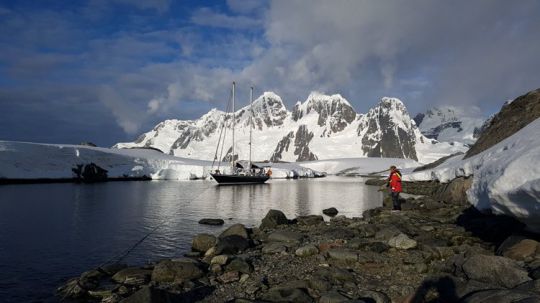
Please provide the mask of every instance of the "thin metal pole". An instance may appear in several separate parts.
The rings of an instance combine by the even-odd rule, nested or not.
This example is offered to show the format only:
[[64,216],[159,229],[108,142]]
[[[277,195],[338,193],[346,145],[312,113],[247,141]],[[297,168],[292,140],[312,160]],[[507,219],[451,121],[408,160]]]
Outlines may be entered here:
[[235,145],[235,82],[233,81],[232,100],[232,114],[233,112],[232,119],[232,150],[231,163],[233,171],[234,171],[234,165]]
[[253,119],[253,111],[252,107],[253,97],[253,87],[251,87],[250,92],[250,120],[249,118],[250,128],[249,147],[249,171],[251,171],[252,163],[252,139]]

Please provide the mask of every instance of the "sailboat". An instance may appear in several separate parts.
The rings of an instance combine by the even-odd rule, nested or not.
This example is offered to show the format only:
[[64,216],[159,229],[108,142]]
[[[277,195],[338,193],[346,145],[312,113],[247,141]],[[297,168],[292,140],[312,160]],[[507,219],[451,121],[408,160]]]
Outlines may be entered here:
[[233,82],[232,91],[232,129],[231,166],[231,173],[222,173],[220,170],[220,161],[217,161],[218,165],[216,170],[213,169],[215,161],[218,160],[217,154],[221,143],[221,154],[222,154],[225,138],[226,131],[225,122],[219,136],[219,137],[211,173],[210,174],[219,185],[261,184],[264,183],[270,178],[271,170],[269,167],[259,167],[252,162],[252,144],[253,112],[252,108],[253,98],[253,87],[251,87],[250,94],[250,115],[249,122],[250,126],[249,147],[249,161],[235,161],[235,82]]

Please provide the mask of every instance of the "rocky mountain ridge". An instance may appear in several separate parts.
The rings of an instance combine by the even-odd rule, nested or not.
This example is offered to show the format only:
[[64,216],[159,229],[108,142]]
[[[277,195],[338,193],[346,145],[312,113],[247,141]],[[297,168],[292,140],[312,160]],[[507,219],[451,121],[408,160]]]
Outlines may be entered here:
[[[253,116],[253,151],[254,159],[260,161],[302,161],[340,158],[363,157],[374,157],[407,158],[427,162],[452,153],[465,151],[467,147],[463,144],[455,143],[449,144],[425,137],[410,116],[404,104],[399,99],[385,97],[373,108],[365,114],[357,113],[348,101],[339,94],[330,95],[314,92],[303,102],[297,102],[291,111],[287,110],[281,98],[275,93],[265,92],[253,102],[252,108],[245,106],[235,112],[235,156],[231,155],[232,151],[231,128],[233,114],[214,109],[197,120],[167,120],[160,123],[150,131],[143,134],[134,142],[115,144],[116,148],[152,147],[157,148],[168,154],[190,158],[210,160],[214,159],[221,160],[234,158],[247,159],[249,152],[250,117]],[[227,138],[223,152],[216,153],[217,142],[222,135]]]

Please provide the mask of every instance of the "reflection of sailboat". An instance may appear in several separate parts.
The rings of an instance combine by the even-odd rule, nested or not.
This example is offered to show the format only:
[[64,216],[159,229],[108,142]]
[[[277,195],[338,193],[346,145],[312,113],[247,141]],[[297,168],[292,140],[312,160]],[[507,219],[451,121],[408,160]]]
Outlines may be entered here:
[[267,181],[270,177],[271,171],[270,169],[266,170],[265,167],[260,167],[252,163],[251,158],[251,153],[253,114],[252,107],[253,91],[253,87],[251,88],[250,97],[250,116],[249,120],[250,128],[249,151],[249,161],[236,161],[235,156],[235,134],[234,130],[235,126],[235,84],[233,81],[232,94],[232,144],[230,156],[231,166],[231,173],[222,173],[220,170],[220,164],[219,160],[217,168],[214,172],[213,166],[217,159],[218,150],[219,150],[221,144],[221,153],[222,155],[225,138],[225,123],[224,123],[219,137],[213,164],[211,176],[221,185],[246,184],[261,184]]

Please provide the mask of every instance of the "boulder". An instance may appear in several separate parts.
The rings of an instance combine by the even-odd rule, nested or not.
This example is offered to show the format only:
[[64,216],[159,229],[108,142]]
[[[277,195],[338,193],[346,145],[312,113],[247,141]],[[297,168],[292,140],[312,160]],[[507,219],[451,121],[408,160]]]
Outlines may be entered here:
[[289,223],[289,222],[284,213],[278,210],[271,209],[262,220],[260,227],[260,229],[272,229],[279,225],[284,225]]
[[392,225],[390,226],[384,227],[375,233],[375,239],[384,240],[388,240],[402,233],[400,230]]
[[337,215],[338,214],[338,210],[334,207],[332,207],[330,208],[324,209],[322,210],[323,214],[330,216],[332,216],[332,217]]
[[323,216],[319,215],[309,215],[307,216],[300,216],[296,218],[299,225],[305,225],[309,226],[316,225],[320,224],[324,222]]
[[294,288],[272,288],[266,293],[261,296],[262,300],[270,302],[284,302],[305,303],[310,303],[315,301],[302,289]]
[[417,243],[415,240],[411,239],[406,235],[402,233],[388,240],[388,245],[395,248],[400,249],[406,250],[415,248],[417,247]]
[[515,302],[530,303],[536,303],[540,302],[540,295],[536,294],[537,293],[516,290],[500,289],[491,289],[487,290],[483,290],[474,292],[462,298],[459,302],[468,303],[511,303]]
[[348,302],[349,298],[336,291],[330,291],[322,294],[318,302],[321,303],[337,303]]
[[522,268],[513,260],[508,258],[497,256],[473,255],[464,261],[461,267],[465,276],[472,280],[474,280],[506,288],[512,288],[520,284],[531,280],[527,272]]
[[303,246],[302,246],[295,251],[295,255],[296,255],[300,257],[305,257],[315,255],[319,253],[319,251],[317,247],[311,244]]
[[219,276],[218,279],[220,282],[225,284],[234,282],[239,280],[240,279],[240,275],[238,271],[229,271]]
[[225,271],[234,271],[246,274],[252,273],[253,269],[252,265],[250,264],[245,260],[240,258],[234,258],[229,264],[225,266]]
[[215,236],[208,234],[199,234],[193,238],[192,243],[192,250],[195,251],[204,253],[207,251],[217,243],[217,239]]
[[152,270],[143,269],[139,268],[135,268],[126,268],[119,271],[116,274],[112,276],[112,280],[116,282],[116,283],[134,286],[139,286],[147,283],[150,279],[151,273],[152,275]]
[[367,302],[380,303],[390,303],[392,302],[390,298],[384,293],[378,291],[370,290],[362,290],[358,292],[358,298],[359,300],[363,300]]
[[222,225],[224,224],[224,220],[222,219],[204,218],[198,221],[199,224],[210,225]]
[[262,253],[265,254],[270,254],[283,253],[287,251],[287,247],[282,243],[276,242],[272,243],[265,244],[262,248]]
[[214,256],[211,260],[210,264],[214,264],[223,265],[227,264],[229,257],[226,255],[217,255],[219,256]]
[[181,283],[185,281],[202,277],[204,275],[204,271],[200,268],[199,264],[189,259],[179,259],[175,260],[167,260],[159,262],[154,268],[152,272],[152,281],[159,282],[166,282]]
[[246,239],[249,239],[248,231],[247,230],[243,224],[238,223],[230,226],[219,235],[219,238],[223,238],[229,236],[233,236],[233,235],[242,237]]
[[241,236],[237,235],[232,235],[219,238],[215,250],[215,254],[236,254],[247,249],[250,245],[249,241],[245,238]]
[[340,248],[334,248],[327,251],[329,257],[336,260],[350,262],[354,262],[358,261],[358,256],[357,252],[351,250]]
[[540,249],[540,245],[537,241],[530,239],[524,239],[510,247],[501,254],[504,256],[516,260],[525,260],[534,257]]
[[267,240],[270,242],[276,242],[295,243],[299,243],[303,239],[303,235],[300,233],[292,231],[286,230],[282,230],[280,231],[276,231],[269,234]]

